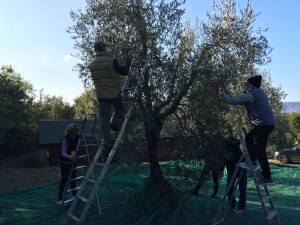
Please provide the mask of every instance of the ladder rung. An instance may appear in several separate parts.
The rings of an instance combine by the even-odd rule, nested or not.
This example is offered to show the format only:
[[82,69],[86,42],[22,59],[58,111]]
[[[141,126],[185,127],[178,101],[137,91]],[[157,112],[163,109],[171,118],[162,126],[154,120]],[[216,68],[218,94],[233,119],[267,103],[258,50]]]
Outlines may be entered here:
[[214,223],[213,225],[216,225],[224,221],[224,218],[221,218],[221,219]]
[[270,221],[271,220],[273,219],[276,214],[277,216],[277,212],[275,211],[271,211],[268,215],[268,217],[266,219]]
[[73,201],[73,198],[70,199],[66,200],[65,199],[64,204],[67,204]]
[[70,182],[73,181],[79,180],[84,178],[84,176],[79,176],[73,179],[70,179]]
[[86,203],[88,202],[88,199],[85,198],[81,196],[77,196],[77,198]]
[[98,183],[96,181],[91,179],[87,179],[88,182],[95,184]]
[[97,166],[104,167],[107,165],[105,163],[101,163],[97,162],[95,163]]
[[267,203],[271,198],[271,196],[269,195],[265,196],[264,196],[262,200],[263,200],[264,203]]
[[239,167],[246,169],[250,169],[252,166],[253,170],[257,170],[261,167],[257,166],[253,166],[246,163],[240,163]]
[[69,217],[77,222],[79,222],[79,218],[73,215],[74,214],[69,214],[68,212],[68,215]]
[[86,168],[86,165],[82,165],[84,166],[78,166],[74,169],[78,170],[84,168]]
[[98,147],[100,145],[98,144],[87,144],[86,147]]
[[72,189],[68,189],[67,192],[73,192],[71,191],[79,190],[80,186],[78,187],[76,187]]

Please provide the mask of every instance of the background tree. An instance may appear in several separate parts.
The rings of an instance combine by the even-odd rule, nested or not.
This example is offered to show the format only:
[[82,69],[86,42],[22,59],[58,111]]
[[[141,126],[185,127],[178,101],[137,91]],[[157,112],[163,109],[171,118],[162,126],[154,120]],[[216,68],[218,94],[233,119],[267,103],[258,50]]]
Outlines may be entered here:
[[287,115],[290,129],[292,134],[292,139],[294,143],[291,144],[296,144],[300,142],[300,112],[292,112]]
[[73,119],[75,114],[74,108],[69,103],[63,102],[62,97],[45,95],[41,89],[38,97],[35,96],[33,88],[30,82],[24,80],[21,75],[15,72],[11,66],[2,66],[0,76],[0,153],[0,157],[9,156],[13,156],[32,151],[37,149],[38,132],[39,122],[40,119]]
[[14,155],[23,153],[29,151],[29,148],[36,144],[35,139],[31,137],[34,135],[34,131],[30,128],[29,124],[29,120],[28,109],[33,97],[33,92],[32,85],[28,82],[23,79],[20,74],[16,73],[11,66],[2,66],[0,73],[0,106],[1,104],[0,114],[1,118],[0,123],[0,157],[10,155]]
[[85,89],[85,91],[78,97],[74,99],[74,103],[73,105],[75,112],[75,118],[83,118],[84,115],[89,114],[95,113],[98,114],[98,102],[95,93],[96,92],[92,89]]
[[73,119],[75,115],[75,111],[73,107],[68,102],[64,102],[62,97],[52,96],[46,94],[45,95],[43,90],[40,90],[38,96],[35,96],[35,97],[31,104],[30,111],[30,115],[31,123],[34,128],[34,129],[38,129],[40,119]]

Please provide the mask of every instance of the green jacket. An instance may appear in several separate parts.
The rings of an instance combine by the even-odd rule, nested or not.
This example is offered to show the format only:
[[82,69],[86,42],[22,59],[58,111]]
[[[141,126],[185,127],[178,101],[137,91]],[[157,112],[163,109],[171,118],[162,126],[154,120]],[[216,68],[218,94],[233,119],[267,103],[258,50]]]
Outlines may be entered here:
[[119,76],[115,70],[113,64],[114,59],[113,58],[108,52],[96,52],[96,56],[93,61],[92,61],[88,67],[91,73],[91,74],[94,84],[96,90],[96,94],[98,99],[111,99],[116,98],[119,93],[121,89],[121,81]]

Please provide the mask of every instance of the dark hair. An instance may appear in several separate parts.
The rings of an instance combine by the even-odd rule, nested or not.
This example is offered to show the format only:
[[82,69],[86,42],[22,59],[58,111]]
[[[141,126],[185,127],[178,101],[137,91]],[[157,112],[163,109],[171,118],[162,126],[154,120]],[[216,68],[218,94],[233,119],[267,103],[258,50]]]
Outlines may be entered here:
[[96,42],[94,45],[94,50],[95,52],[100,51],[105,51],[106,45],[104,42]]
[[263,76],[259,75],[257,76],[256,76],[248,78],[248,82],[254,87],[260,88],[262,79],[262,77]]

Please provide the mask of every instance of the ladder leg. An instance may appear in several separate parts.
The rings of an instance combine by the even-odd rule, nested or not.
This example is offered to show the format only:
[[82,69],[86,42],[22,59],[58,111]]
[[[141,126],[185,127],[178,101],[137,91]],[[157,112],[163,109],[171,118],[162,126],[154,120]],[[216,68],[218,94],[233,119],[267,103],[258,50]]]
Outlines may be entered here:
[[[121,129],[112,149],[111,150],[109,155],[105,163],[103,162],[101,163],[97,161],[102,153],[103,147],[103,140],[98,149],[90,166],[80,187],[75,199],[70,207],[68,212],[63,221],[62,225],[66,225],[69,219],[73,219],[78,225],[83,223],[86,216],[95,196],[103,180],[104,176],[108,176],[107,172],[109,165],[110,165],[118,146],[120,143],[131,112],[133,109],[133,102],[131,102],[124,119]],[[73,213],[76,205],[79,200],[86,204],[83,210],[81,213],[80,217],[75,216]],[[82,194],[83,190],[88,182],[93,184],[93,190],[88,198],[83,197]],[[146,72],[148,67],[148,65],[146,62],[143,68],[141,77],[138,81],[138,85],[134,89],[134,98],[138,94],[137,87],[139,87],[143,79],[143,77]],[[93,173],[95,166],[101,166],[102,169],[100,174],[96,181],[92,179],[89,179]],[[112,185],[109,179],[110,186],[112,191]]]
[[[218,214],[217,218],[213,225],[222,224],[223,224],[228,213],[235,194],[234,194],[240,181],[242,176],[244,172],[244,169],[239,167],[244,158],[244,156],[241,156],[234,172],[230,180],[229,184],[227,184],[226,192],[225,192],[220,205],[219,207]],[[228,201],[228,202],[226,205],[225,212],[223,212],[225,204],[226,199],[229,195],[230,189],[232,193]],[[231,187],[232,188],[234,189],[231,190]]]
[[[275,218],[277,219],[277,225],[281,225],[281,223],[277,212],[274,205],[273,201],[266,185],[262,185],[266,194],[266,196],[263,196],[263,195],[260,188],[261,185],[258,185],[257,180],[258,180],[256,174],[255,170],[253,168],[251,160],[246,146],[245,139],[243,135],[242,129],[239,127],[238,129],[238,133],[241,141],[245,157],[246,157],[246,162],[249,166],[254,182],[256,189],[261,205],[263,212],[268,224],[272,225],[272,219]],[[266,203],[270,204],[270,211],[269,213],[267,208]]]

